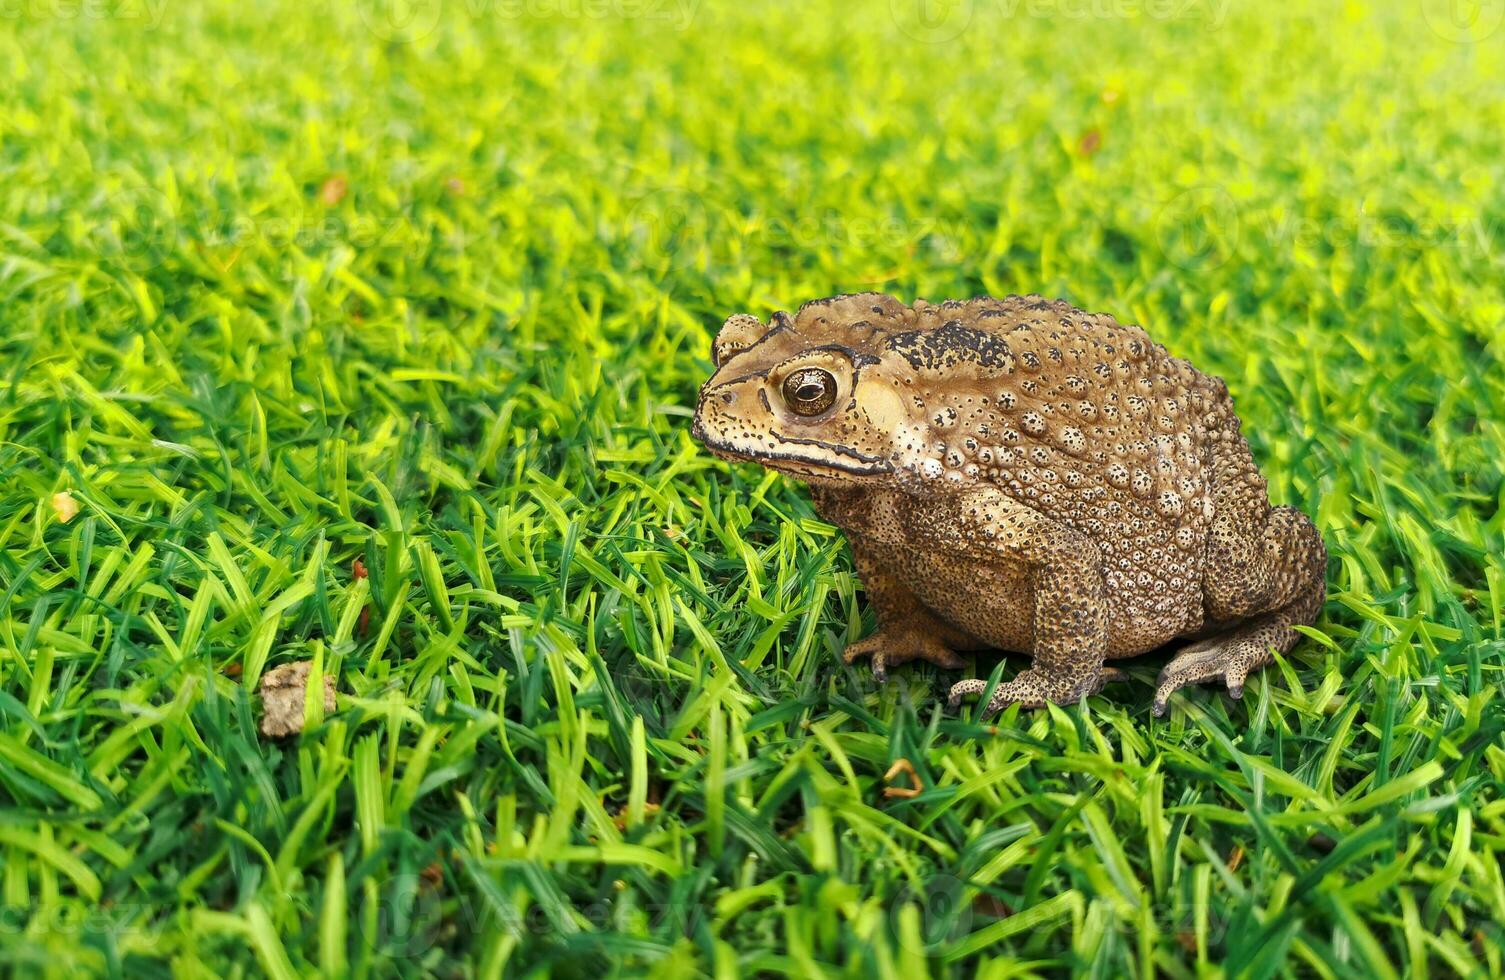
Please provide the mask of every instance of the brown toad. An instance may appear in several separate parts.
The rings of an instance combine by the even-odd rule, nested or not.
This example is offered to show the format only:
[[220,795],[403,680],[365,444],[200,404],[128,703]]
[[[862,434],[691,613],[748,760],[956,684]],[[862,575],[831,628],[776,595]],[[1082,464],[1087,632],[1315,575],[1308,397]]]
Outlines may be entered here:
[[[1187,683],[1223,678],[1232,697],[1241,697],[1245,677],[1299,638],[1292,626],[1312,623],[1323,605],[1326,551],[1313,522],[1292,507],[1272,507],[1225,384],[1155,344],[1141,328],[1035,296],[905,305],[886,295],[871,293],[807,302],[793,318],[779,311],[767,326],[748,314],[729,318],[714,342],[715,373],[701,389],[692,432],[719,457],[757,462],[808,482],[819,514],[847,531],[858,573],[879,617],[879,632],[846,648],[846,661],[869,655],[876,675],[917,656],[949,669],[964,666],[956,651],[991,648],[1031,653],[1033,665],[996,689],[987,707],[1075,701],[1118,676],[1104,661],[1137,655],[1179,637],[1197,637],[1160,673],[1153,708],[1163,715],[1169,694]],[[986,689],[983,680],[965,680],[952,687],[951,702]]]

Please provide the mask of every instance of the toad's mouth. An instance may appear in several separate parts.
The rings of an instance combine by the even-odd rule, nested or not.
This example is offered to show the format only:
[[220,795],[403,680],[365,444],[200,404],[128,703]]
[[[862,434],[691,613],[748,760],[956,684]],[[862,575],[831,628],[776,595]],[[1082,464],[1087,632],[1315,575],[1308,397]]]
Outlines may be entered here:
[[[736,462],[750,462],[806,479],[829,479],[837,475],[863,477],[881,476],[893,473],[893,464],[887,459],[862,453],[850,448],[812,439],[785,436],[775,431],[769,433],[776,441],[795,447],[805,447],[804,452],[797,449],[782,451],[770,448],[748,449],[738,447],[717,438],[707,431],[698,414],[692,425],[691,435],[718,458]],[[814,452],[821,452],[822,458],[813,458]]]

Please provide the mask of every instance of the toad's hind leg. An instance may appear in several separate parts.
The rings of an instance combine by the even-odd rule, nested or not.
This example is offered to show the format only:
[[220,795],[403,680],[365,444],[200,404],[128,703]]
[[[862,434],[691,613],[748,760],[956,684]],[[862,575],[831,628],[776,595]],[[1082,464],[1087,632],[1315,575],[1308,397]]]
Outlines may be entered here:
[[1325,596],[1326,549],[1316,528],[1303,513],[1287,506],[1269,509],[1260,538],[1227,541],[1230,554],[1218,555],[1219,543],[1215,526],[1211,562],[1215,577],[1207,587],[1207,612],[1211,622],[1239,620],[1232,628],[1186,647],[1164,667],[1158,679],[1153,708],[1156,715],[1164,715],[1170,694],[1186,684],[1222,679],[1232,697],[1239,698],[1249,673],[1273,661],[1272,649],[1284,653],[1300,638],[1294,626],[1311,624],[1320,612]]

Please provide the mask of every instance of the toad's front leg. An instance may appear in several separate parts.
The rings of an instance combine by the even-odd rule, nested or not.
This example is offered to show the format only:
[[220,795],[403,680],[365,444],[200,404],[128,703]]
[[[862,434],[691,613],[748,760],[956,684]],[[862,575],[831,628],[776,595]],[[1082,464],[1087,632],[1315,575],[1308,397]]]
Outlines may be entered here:
[[[1032,569],[1032,666],[996,688],[985,709],[988,714],[1014,702],[1035,708],[1048,702],[1069,703],[1094,693],[1120,673],[1103,669],[1107,646],[1104,589],[1099,550],[1084,536],[993,490],[970,493],[961,512],[958,537],[975,554],[1007,552],[1012,559],[1026,561]],[[965,696],[985,691],[986,681],[969,679],[952,686],[949,702],[954,706]]]
[[897,577],[874,558],[868,546],[854,536],[851,542],[857,573],[877,616],[879,629],[871,635],[846,647],[842,658],[847,664],[864,657],[870,658],[873,674],[880,682],[886,680],[888,668],[917,659],[925,660],[947,669],[961,668],[966,662],[954,651],[975,648],[977,643],[942,621],[929,611]]

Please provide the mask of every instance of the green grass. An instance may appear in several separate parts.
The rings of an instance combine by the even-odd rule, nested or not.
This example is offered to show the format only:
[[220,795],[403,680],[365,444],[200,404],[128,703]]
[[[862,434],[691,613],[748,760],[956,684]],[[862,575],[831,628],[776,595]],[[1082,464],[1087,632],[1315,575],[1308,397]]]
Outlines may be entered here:
[[[434,1],[403,29],[343,4],[14,4],[0,25],[0,962],[21,975],[296,976],[959,975],[1076,970],[1102,976],[1501,974],[1505,934],[1505,510],[1505,295],[1499,222],[1505,218],[1505,28],[1450,21],[1448,3],[1279,5],[962,1],[918,19],[911,0],[643,7]],[[687,417],[720,319],[866,287],[911,299],[1038,291],[1131,319],[1230,384],[1275,498],[1313,514],[1333,553],[1324,619],[1237,704],[1208,689],[1180,694],[1165,721],[1148,711],[1158,655],[1085,707],[978,719],[943,709],[948,673],[906,667],[884,688],[836,655],[872,625],[840,533],[816,519],[797,484],[709,459],[688,437]],[[339,708],[288,744],[258,737],[255,681],[271,666],[307,658],[338,680]],[[901,757],[917,767],[922,794],[889,798],[883,774]],[[63,524],[52,499],[66,490],[81,510]],[[982,656],[979,676],[1023,665]]]

